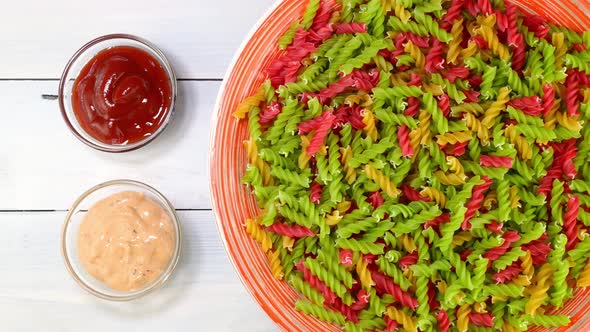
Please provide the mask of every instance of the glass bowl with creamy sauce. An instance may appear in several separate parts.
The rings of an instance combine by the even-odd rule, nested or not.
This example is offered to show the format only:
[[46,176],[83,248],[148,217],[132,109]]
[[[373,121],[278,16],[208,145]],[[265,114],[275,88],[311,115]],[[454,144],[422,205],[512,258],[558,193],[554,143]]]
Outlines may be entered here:
[[88,190],[79,197],[68,212],[61,232],[61,249],[67,269],[75,281],[83,288],[95,296],[112,301],[123,301],[134,300],[155,290],[165,283],[173,272],[179,260],[181,249],[181,227],[173,206],[160,192],[146,184],[131,180],[112,180],[98,185]]

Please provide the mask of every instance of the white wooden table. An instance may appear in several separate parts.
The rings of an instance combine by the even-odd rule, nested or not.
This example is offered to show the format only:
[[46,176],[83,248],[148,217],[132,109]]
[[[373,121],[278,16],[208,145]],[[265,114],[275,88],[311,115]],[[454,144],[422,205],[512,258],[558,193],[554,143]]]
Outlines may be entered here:
[[[272,4],[273,0],[136,0],[54,1],[20,0],[4,3],[0,16],[0,202],[0,331],[277,331],[276,327],[245,291],[228,260],[215,227],[208,190],[207,153],[210,120],[221,79],[235,51],[250,29]],[[136,179],[152,185],[164,193],[179,211],[184,233],[183,256],[173,277],[163,289],[138,301],[126,303],[112,303],[96,299],[79,288],[66,272],[59,250],[59,233],[66,211],[77,196],[90,187],[103,181],[118,178]],[[65,126],[56,101],[42,100],[41,94],[56,94],[62,68],[72,54],[84,43],[97,36],[116,32],[137,34],[160,46],[172,62],[180,82],[176,118],[164,134],[151,144],[137,151],[123,154],[107,154],[90,149],[76,139]]]

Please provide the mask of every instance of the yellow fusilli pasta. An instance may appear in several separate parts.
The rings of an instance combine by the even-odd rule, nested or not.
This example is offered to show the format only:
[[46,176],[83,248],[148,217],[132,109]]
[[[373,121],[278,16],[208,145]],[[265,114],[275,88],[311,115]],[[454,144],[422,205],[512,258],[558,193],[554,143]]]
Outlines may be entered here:
[[528,141],[522,136],[517,132],[514,125],[510,125],[505,128],[505,133],[511,143],[514,144],[521,157],[524,159],[529,160],[531,159],[533,154],[532,149]]
[[345,214],[350,208],[352,205],[351,201],[345,201],[347,200],[340,202],[336,205],[336,209],[340,214],[341,215]]
[[456,64],[460,54],[462,50],[461,48],[461,44],[463,40],[463,19],[459,19],[454,22],[451,31],[452,39],[448,46],[447,57],[447,62],[449,63]]
[[258,168],[261,174],[263,181],[263,185],[271,185],[273,181],[272,175],[270,173],[270,168],[268,164],[259,157],[257,144],[251,138],[244,142],[246,149],[249,163],[253,165]]
[[413,332],[417,331],[417,324],[416,320],[407,314],[403,311],[392,306],[387,308],[386,313],[389,318],[399,323],[404,329],[404,331]]
[[473,237],[472,233],[468,231],[464,231],[457,233],[453,238],[452,242],[453,246],[460,246],[464,244],[466,242],[472,239]]
[[330,214],[326,214],[325,220],[326,218],[326,224],[330,225],[331,226],[338,224],[342,219],[343,217],[340,212],[340,211],[336,209],[337,210],[333,210]]
[[238,105],[236,111],[232,114],[238,119],[244,119],[252,107],[256,107],[260,105],[261,102],[265,100],[265,92],[263,87],[261,86],[254,95],[250,96],[245,99]]
[[357,173],[356,169],[352,167],[348,164],[349,161],[352,157],[352,150],[350,146],[346,146],[348,147],[342,148],[340,149],[345,176],[345,181],[349,184],[353,183],[356,179]]
[[361,255],[358,260],[356,266],[356,271],[358,276],[361,283],[366,289],[370,289],[371,287],[375,285],[370,272],[367,268],[368,262],[363,259],[362,255]]
[[[511,55],[509,49],[505,45],[501,43],[495,30],[491,25],[487,25],[483,24],[478,30],[477,28],[477,33],[482,36],[484,40],[488,43],[488,47],[492,50],[494,54],[498,55],[502,60],[506,61],[510,59]],[[493,15],[487,16],[492,17]]]
[[282,238],[282,244],[283,248],[290,250],[292,249],[295,241],[295,239],[285,235],[283,235]]
[[486,209],[491,210],[496,203],[497,205],[497,194],[495,190],[490,190],[490,191],[486,196],[483,201],[482,204]]
[[459,131],[457,132],[450,132],[440,135],[436,135],[437,143],[440,145],[454,144],[459,143],[463,143],[468,141],[472,139],[472,135],[470,131]]
[[470,113],[466,113],[464,115],[467,127],[473,132],[475,132],[480,141],[483,147],[489,145],[489,130],[485,127],[482,124],[479,120],[474,114]]
[[466,332],[468,331],[469,319],[469,314],[471,311],[471,307],[467,304],[463,304],[465,305],[460,306],[458,310],[457,311],[457,321],[456,326],[458,331],[461,332]]
[[473,306],[473,310],[477,313],[482,313],[480,314],[487,313],[487,307],[485,302],[475,302]]
[[280,252],[278,251],[268,250],[267,255],[272,275],[278,280],[282,279],[284,275],[283,268],[280,261]]
[[575,132],[579,132],[582,128],[582,124],[579,120],[579,116],[569,116],[567,113],[563,112],[556,112],[555,114],[557,122],[562,126],[570,130]]
[[264,252],[267,252],[272,246],[272,240],[267,232],[253,219],[247,217],[245,224],[246,229],[247,233],[259,243],[260,243]]
[[370,95],[367,93],[363,91],[359,91],[358,93],[349,95],[345,99],[345,104],[349,105],[350,106],[354,105],[358,105],[362,107],[368,107],[372,105],[373,101]]
[[509,95],[510,93],[510,88],[504,87],[499,90],[497,98],[489,107],[485,112],[482,121],[481,119],[481,124],[487,128],[491,128],[494,124],[496,119],[503,110],[504,112],[506,105],[510,99]]
[[443,173],[445,172],[439,170],[434,173],[435,177],[443,184],[449,186],[456,186],[461,185],[465,183],[465,178],[453,173]]
[[477,53],[479,49],[476,43],[470,40],[467,45],[467,47],[462,50],[461,51],[461,55],[464,59],[465,58],[471,57]]
[[566,53],[567,53],[567,49],[568,49],[565,43],[565,37],[563,33],[561,32],[554,32],[552,35],[552,43],[555,48],[555,63],[557,68],[561,68],[563,64],[563,58]]
[[533,284],[526,289],[529,296],[529,299],[525,306],[525,313],[530,315],[534,315],[539,307],[540,308],[543,302],[547,297],[547,292],[551,285],[550,279],[552,278],[553,268],[550,264],[546,263],[540,268],[538,272],[534,277]]
[[412,41],[408,41],[404,46],[404,51],[410,55],[415,61],[415,64],[417,68],[424,68],[425,62],[425,57],[420,48],[413,43]]
[[380,171],[375,168],[369,164],[367,164],[364,169],[364,171],[368,178],[372,180],[389,196],[393,198],[397,197],[401,192],[391,180],[385,175]]
[[368,110],[369,109],[364,109],[363,112],[362,117],[363,115],[362,121],[365,125],[364,129],[363,130],[369,138],[370,137],[373,142],[375,142],[378,138],[378,131],[376,127],[376,121],[372,111]]
[[412,237],[407,234],[404,234],[400,236],[399,235],[398,240],[401,245],[406,252],[410,253],[417,249],[416,245]]
[[425,145],[429,145],[431,142],[431,133],[430,129],[431,117],[431,113],[425,110],[420,110],[418,121],[418,127],[420,131],[421,135],[420,136],[420,144]]
[[522,206],[520,202],[520,196],[518,192],[518,187],[514,186],[513,185],[510,189],[509,193],[510,207],[513,208],[519,208]]
[[437,189],[432,187],[426,187],[421,190],[420,194],[425,197],[429,198],[435,202],[442,208],[446,207],[447,199],[446,195],[444,193]]
[[449,166],[449,170],[457,175],[461,177],[465,177],[465,172],[460,160],[457,158],[453,156],[447,156],[446,159],[447,159],[447,163]]

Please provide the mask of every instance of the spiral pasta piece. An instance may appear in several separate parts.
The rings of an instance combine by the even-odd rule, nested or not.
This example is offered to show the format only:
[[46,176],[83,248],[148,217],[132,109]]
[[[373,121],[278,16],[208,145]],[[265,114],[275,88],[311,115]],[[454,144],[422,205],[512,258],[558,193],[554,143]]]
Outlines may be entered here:
[[390,197],[394,198],[400,195],[401,192],[391,180],[385,175],[380,171],[375,168],[369,164],[367,164],[364,169],[364,172],[368,178],[374,181],[378,184],[381,189]]
[[256,92],[255,94],[251,96],[246,98],[237,106],[236,110],[233,114],[237,119],[241,119],[245,118],[248,113],[253,107],[258,107],[266,99],[264,87],[262,85]]
[[349,163],[352,157],[352,150],[350,146],[348,146],[344,148],[341,148],[341,156],[344,169],[345,176],[345,180],[350,184],[354,182],[356,180],[357,172],[355,168],[350,166]]
[[378,133],[376,127],[375,118],[372,111],[365,109],[363,112],[363,117],[362,122],[366,125],[363,129],[367,135],[374,143],[378,138]]
[[463,143],[468,141],[471,140],[472,136],[471,132],[467,131],[460,131],[456,132],[451,132],[441,135],[436,135],[437,143],[440,145],[454,144],[459,143]]
[[532,148],[528,142],[523,136],[519,135],[514,126],[510,125],[510,126],[506,127],[505,131],[506,135],[512,144],[514,144],[521,157],[524,159],[529,160],[532,158]]
[[405,45],[404,47],[404,51],[410,55],[415,61],[416,66],[419,68],[423,68],[425,64],[425,57],[419,47],[415,45],[412,41],[408,41]]
[[357,262],[356,267],[356,271],[358,276],[361,283],[366,289],[370,289],[371,287],[375,285],[375,283],[372,278],[371,274],[367,268],[368,263],[360,256]]
[[460,332],[466,332],[468,331],[469,319],[469,315],[471,311],[471,307],[467,304],[463,304],[465,305],[460,306],[458,310],[457,311],[457,330]]
[[457,64],[460,55],[462,51],[461,44],[463,40],[463,19],[459,19],[453,23],[451,30],[452,39],[448,46],[447,56],[446,59],[448,63]]
[[421,110],[419,114],[418,122],[418,126],[420,133],[420,144],[425,145],[426,145],[430,144],[431,140],[431,134],[430,127],[431,119],[431,115],[428,111],[424,110]]
[[403,311],[391,306],[386,309],[386,313],[389,318],[397,322],[402,325],[405,331],[410,332],[417,332],[417,323],[414,318],[410,316]]
[[264,185],[269,185],[273,183],[273,180],[271,174],[270,168],[267,163],[262,160],[259,155],[257,145],[251,138],[250,140],[244,141],[244,145],[245,145],[248,157],[249,163],[253,165],[258,168],[262,176]]
[[475,132],[480,141],[483,146],[489,145],[489,132],[487,128],[483,126],[481,122],[477,118],[474,114],[470,113],[466,113],[464,115],[467,127],[473,132]]
[[548,297],[547,292],[550,287],[550,280],[552,276],[553,271],[553,267],[549,264],[544,264],[539,270],[535,276],[533,280],[534,284],[530,286],[527,290],[529,294],[529,299],[526,304],[525,309],[525,313],[529,315],[534,315],[538,308],[542,305],[543,301]]
[[268,250],[267,255],[269,261],[270,269],[272,274],[277,280],[281,280],[283,278],[284,274],[280,259],[280,252],[278,251]]
[[268,252],[272,245],[272,241],[268,233],[253,219],[247,217],[245,224],[246,229],[247,233],[259,243],[260,243],[264,252]]
[[445,173],[441,171],[436,171],[434,174],[435,176],[442,184],[452,186],[457,186],[465,183],[465,178],[458,175],[454,173]]
[[436,202],[441,208],[445,208],[447,203],[447,198],[445,194],[439,190],[435,188],[431,187],[425,187],[420,193],[422,196],[427,197]]
[[497,55],[503,60],[506,61],[510,59],[510,53],[507,47],[500,42],[494,28],[489,25],[482,25],[477,31],[478,34],[482,36],[487,43],[489,48]]
[[497,98],[484,113],[484,117],[481,121],[482,125],[483,125],[489,129],[494,125],[496,119],[500,114],[506,107],[507,102],[508,104],[510,91],[507,87],[504,87],[499,90]]

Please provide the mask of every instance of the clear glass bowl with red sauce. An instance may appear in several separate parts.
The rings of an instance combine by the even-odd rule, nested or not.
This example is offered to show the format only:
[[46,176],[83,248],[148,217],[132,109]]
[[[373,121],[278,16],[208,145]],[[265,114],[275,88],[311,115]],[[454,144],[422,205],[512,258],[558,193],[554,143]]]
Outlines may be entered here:
[[60,107],[64,120],[74,135],[87,145],[99,150],[109,152],[123,152],[137,149],[152,141],[166,128],[173,116],[177,88],[175,75],[166,57],[156,46],[139,37],[123,34],[111,34],[94,39],[78,50],[67,64],[61,77],[58,94]]

